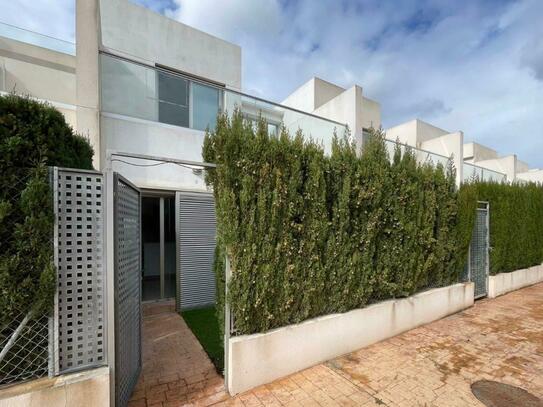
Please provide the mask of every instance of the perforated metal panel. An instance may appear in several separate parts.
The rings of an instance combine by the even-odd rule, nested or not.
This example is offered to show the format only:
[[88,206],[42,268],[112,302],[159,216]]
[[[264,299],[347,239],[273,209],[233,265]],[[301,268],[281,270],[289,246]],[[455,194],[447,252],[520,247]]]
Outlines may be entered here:
[[138,379],[141,367],[141,239],[140,191],[116,173],[114,178],[115,198],[114,218],[115,226],[115,354],[116,398],[118,406],[126,406]]
[[488,220],[489,212],[487,203],[480,203],[477,210],[474,228],[470,247],[469,264],[469,270],[470,280],[474,282],[475,298],[479,298],[487,295],[488,274],[489,260],[489,237]]
[[102,365],[106,363],[105,323],[104,313],[105,305],[104,256],[103,177],[101,173],[66,170],[53,168],[53,176],[55,203],[55,263],[58,274],[58,293],[55,298],[54,331],[56,338],[54,342],[55,365],[53,371],[56,373]]
[[177,243],[178,286],[177,305],[178,309],[187,309],[200,307],[215,303],[215,295],[216,289],[213,265],[216,240],[216,225],[215,208],[213,196],[209,194],[187,193],[177,192],[176,197],[177,231],[178,236]]

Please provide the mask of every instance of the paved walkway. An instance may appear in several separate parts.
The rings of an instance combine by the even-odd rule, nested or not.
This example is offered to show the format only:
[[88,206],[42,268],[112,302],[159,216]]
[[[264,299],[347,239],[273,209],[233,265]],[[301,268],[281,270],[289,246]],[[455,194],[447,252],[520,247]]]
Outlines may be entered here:
[[[483,406],[471,393],[470,384],[476,380],[487,379],[520,386],[543,400],[543,283],[495,299],[478,301],[475,306],[465,311],[290,376],[233,398],[227,398],[222,382],[200,348],[193,343],[188,332],[167,337],[171,345],[158,345],[164,333],[152,340],[146,339],[145,349],[153,342],[155,357],[145,350],[144,378],[139,385],[132,405],[145,406],[145,395],[148,405],[176,406],[180,405],[293,406]],[[171,330],[178,327],[188,330],[181,318],[175,315],[159,316],[145,318],[144,334],[161,331],[157,326],[162,319],[167,320]],[[175,375],[175,368],[189,361],[197,376],[184,376],[178,371],[179,380],[167,382],[167,371]],[[166,348],[176,362],[169,361],[170,356],[158,356]],[[177,384],[184,390],[175,391]]]

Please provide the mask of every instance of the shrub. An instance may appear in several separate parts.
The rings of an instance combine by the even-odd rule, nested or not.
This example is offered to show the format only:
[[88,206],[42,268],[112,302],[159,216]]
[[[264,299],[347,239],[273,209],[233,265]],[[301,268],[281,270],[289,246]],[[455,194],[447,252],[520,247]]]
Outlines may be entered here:
[[[227,252],[230,259],[232,274],[229,287],[229,301],[237,334],[246,334],[264,331],[328,313],[343,312],[382,299],[407,296],[426,288],[445,285],[458,281],[465,256],[458,247],[467,247],[462,230],[470,227],[461,223],[453,168],[418,164],[409,148],[404,154],[397,147],[393,157],[389,157],[381,131],[374,131],[361,156],[357,155],[355,147],[348,139],[334,139],[331,155],[326,156],[321,145],[310,140],[304,140],[301,133],[289,135],[283,127],[280,137],[269,135],[262,120],[256,130],[237,111],[230,120],[225,116],[219,117],[215,131],[206,135],[203,150],[204,161],[217,163],[217,169],[208,172],[207,182],[213,185],[217,209],[218,257]],[[217,281],[222,285],[224,268],[222,258],[216,258]],[[223,290],[218,290],[218,303],[223,304]]]
[[33,311],[37,314],[50,309],[55,285],[52,244],[53,222],[52,196],[50,192],[47,165],[92,169],[92,148],[86,140],[75,134],[70,126],[66,123],[62,114],[49,105],[35,101],[27,97],[8,95],[0,98],[0,322],[3,326],[10,321],[16,313]]
[[472,186],[478,200],[490,202],[490,274],[494,275],[500,273],[510,272],[532,266],[541,264],[543,260],[543,187],[535,184],[512,184],[475,182]]

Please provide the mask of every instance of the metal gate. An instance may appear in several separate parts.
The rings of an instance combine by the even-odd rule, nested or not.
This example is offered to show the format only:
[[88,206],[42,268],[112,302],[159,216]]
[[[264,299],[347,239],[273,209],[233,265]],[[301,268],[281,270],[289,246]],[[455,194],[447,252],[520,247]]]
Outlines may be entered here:
[[117,406],[126,406],[139,376],[141,368],[141,212],[141,200],[140,191],[128,181],[115,172],[113,178],[114,200],[114,238],[115,242],[114,251],[115,273],[114,279],[115,305],[115,394]]
[[469,280],[474,282],[474,295],[476,299],[487,295],[488,289],[489,263],[489,206],[488,202],[479,202],[477,208],[475,222],[470,246],[468,266]]
[[106,364],[105,311],[104,218],[104,177],[100,172],[53,167],[52,172],[52,182],[54,194],[55,225],[54,238],[54,256],[57,273],[57,291],[55,297],[53,328],[51,334],[53,360],[52,372],[56,375],[67,372],[85,369]]
[[188,193],[176,192],[176,209],[177,219],[176,223],[177,239],[177,310],[201,307],[215,303],[215,296],[216,288],[213,267],[216,238],[216,221],[214,200],[212,194],[198,193]]

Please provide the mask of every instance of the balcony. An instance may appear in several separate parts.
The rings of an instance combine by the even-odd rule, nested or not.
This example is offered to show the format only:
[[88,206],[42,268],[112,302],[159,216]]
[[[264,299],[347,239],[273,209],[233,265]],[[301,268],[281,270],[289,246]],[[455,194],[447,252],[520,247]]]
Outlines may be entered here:
[[268,101],[199,80],[185,75],[119,58],[108,54],[101,54],[101,111],[202,131],[215,129],[217,113],[224,112],[231,114],[237,108],[241,109],[246,118],[256,122],[260,116],[267,121],[269,133],[277,135],[282,124],[292,134],[301,129],[305,136],[323,144],[326,151],[330,151],[333,135],[343,136],[347,130],[345,125]]
[[33,45],[66,54],[76,56],[76,45],[74,43],[24,29],[8,24],[0,22],[0,37],[3,37]]
[[464,162],[463,165],[463,182],[479,181],[488,182],[505,182],[507,179],[506,174],[484,168],[470,163]]

